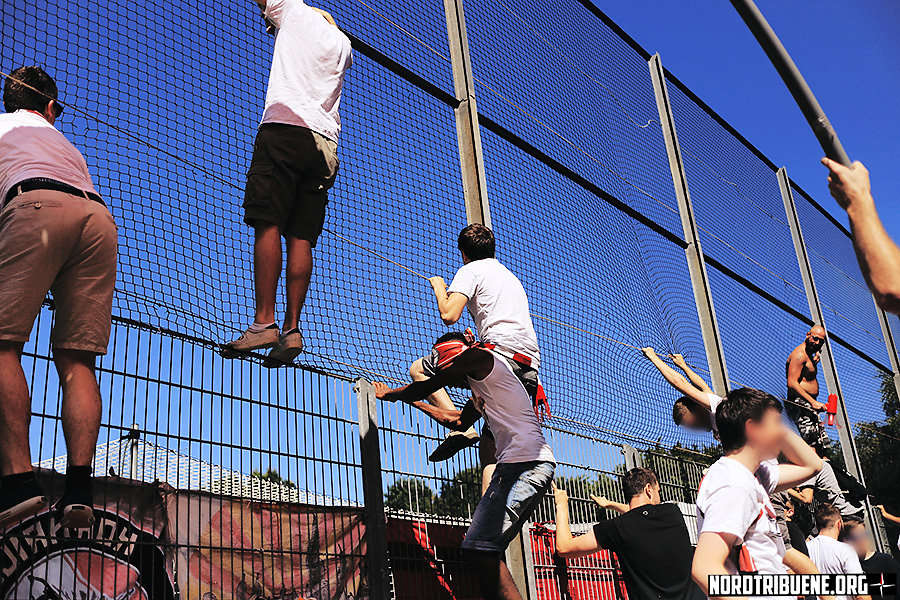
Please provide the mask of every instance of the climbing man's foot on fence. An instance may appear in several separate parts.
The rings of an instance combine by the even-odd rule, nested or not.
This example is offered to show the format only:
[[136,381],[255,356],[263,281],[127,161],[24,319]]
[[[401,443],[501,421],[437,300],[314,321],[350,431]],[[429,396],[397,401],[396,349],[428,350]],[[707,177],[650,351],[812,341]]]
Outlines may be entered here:
[[434,462],[439,462],[447,460],[451,458],[463,449],[476,445],[481,438],[474,428],[470,427],[466,432],[451,432],[445,439],[433,452],[429,457],[429,461]]
[[274,323],[261,328],[252,325],[237,339],[224,345],[220,351],[220,355],[226,358],[235,358],[246,353],[258,350],[273,348],[279,341],[279,327]]
[[277,343],[272,349],[267,357],[263,362],[263,366],[267,368],[274,368],[291,365],[296,358],[303,350],[304,344],[304,340],[302,335],[298,328],[293,328],[280,336]]

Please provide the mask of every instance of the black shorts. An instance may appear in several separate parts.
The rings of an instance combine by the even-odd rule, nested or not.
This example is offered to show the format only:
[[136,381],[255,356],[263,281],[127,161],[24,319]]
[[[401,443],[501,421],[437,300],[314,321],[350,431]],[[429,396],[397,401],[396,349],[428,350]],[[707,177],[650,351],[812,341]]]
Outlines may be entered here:
[[338,161],[335,142],[304,127],[285,124],[267,123],[260,126],[255,142],[245,190],[244,209],[244,221],[254,228],[259,221],[276,225],[281,234],[308,241],[314,248],[323,229],[329,190],[334,184],[338,168]]

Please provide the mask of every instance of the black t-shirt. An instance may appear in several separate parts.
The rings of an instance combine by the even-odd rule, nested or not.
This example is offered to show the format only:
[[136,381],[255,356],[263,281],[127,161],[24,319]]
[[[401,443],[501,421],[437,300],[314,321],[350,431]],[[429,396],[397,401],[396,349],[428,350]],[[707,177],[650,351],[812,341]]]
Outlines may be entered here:
[[791,547],[799,551],[808,556],[809,552],[806,543],[805,537],[800,527],[791,521],[787,521],[786,525],[789,533]]
[[629,598],[633,600],[692,600],[705,597],[691,579],[691,565],[693,552],[684,519],[677,505],[669,503],[657,505],[646,505],[635,508],[616,518],[596,524],[593,530],[598,544],[602,547],[615,552],[621,565]]
[[[864,572],[868,574],[877,573],[894,573],[900,580],[900,564],[890,554],[876,552],[867,559],[859,561]],[[887,598],[895,598],[900,597],[895,591],[889,591],[882,597]],[[872,591],[872,596],[876,597],[878,592]]]

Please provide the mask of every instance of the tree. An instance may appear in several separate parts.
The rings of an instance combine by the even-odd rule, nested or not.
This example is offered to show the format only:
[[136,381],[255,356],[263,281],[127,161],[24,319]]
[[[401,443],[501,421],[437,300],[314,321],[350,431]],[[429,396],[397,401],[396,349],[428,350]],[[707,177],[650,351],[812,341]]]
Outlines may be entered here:
[[434,503],[434,511],[436,515],[469,518],[472,514],[481,498],[482,469],[478,467],[470,467],[459,472],[452,478],[443,483],[439,494]]
[[416,478],[403,478],[397,480],[389,486],[385,496],[385,508],[397,511],[408,511],[417,513],[432,514],[434,510],[435,495],[433,491],[424,480]]
[[264,474],[259,471],[253,471],[250,476],[253,477],[289,488],[296,488],[296,484],[289,480],[282,478],[277,470],[275,470],[270,467]]

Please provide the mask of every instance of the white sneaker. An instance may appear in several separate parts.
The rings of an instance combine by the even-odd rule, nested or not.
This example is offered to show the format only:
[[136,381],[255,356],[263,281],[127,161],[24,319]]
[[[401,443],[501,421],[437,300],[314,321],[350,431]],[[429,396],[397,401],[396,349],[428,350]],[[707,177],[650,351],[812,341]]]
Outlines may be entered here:
[[219,353],[225,358],[235,358],[243,354],[257,350],[272,348],[279,342],[279,327],[274,323],[262,330],[256,331],[249,328],[237,339],[233,341],[223,345]]
[[280,336],[277,343],[269,353],[267,357],[263,362],[263,366],[267,368],[274,368],[292,365],[297,356],[303,351],[304,343],[303,337],[298,328],[295,328],[285,333]]
[[440,462],[450,459],[463,449],[473,446],[479,442],[480,436],[471,426],[467,431],[463,432],[454,431],[450,433],[432,453],[429,457],[429,462]]

